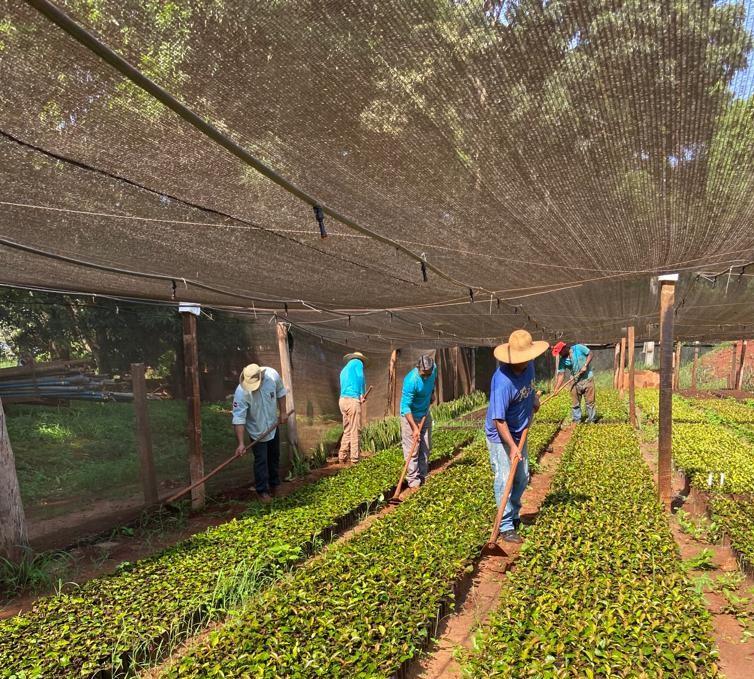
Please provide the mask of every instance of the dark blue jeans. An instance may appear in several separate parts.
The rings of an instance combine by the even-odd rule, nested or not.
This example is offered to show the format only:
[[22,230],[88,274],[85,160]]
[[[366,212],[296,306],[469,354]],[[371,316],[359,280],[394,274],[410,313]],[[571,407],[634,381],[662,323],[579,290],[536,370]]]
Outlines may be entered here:
[[280,484],[279,473],[280,449],[280,440],[279,429],[276,429],[274,438],[268,441],[255,444],[252,448],[254,455],[254,472],[255,488],[258,493],[268,493]]

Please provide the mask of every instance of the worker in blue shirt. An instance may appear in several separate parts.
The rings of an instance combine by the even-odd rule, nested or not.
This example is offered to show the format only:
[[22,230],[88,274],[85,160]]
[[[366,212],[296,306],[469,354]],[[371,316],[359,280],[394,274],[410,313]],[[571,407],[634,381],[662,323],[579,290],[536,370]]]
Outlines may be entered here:
[[[400,407],[402,447],[405,461],[409,458],[418,438],[419,444],[408,466],[406,478],[409,488],[415,488],[422,484],[428,473],[428,459],[431,446],[431,421],[430,407],[437,375],[437,369],[434,359],[428,355],[421,355],[415,367],[404,377]],[[423,425],[419,426],[424,417]]]
[[572,415],[573,422],[581,422],[582,415],[581,406],[581,399],[584,398],[586,405],[588,423],[594,423],[597,417],[596,406],[596,395],[591,364],[593,356],[592,352],[583,344],[570,344],[563,342],[557,342],[552,349],[553,356],[558,356],[557,379],[553,390],[557,391],[563,383],[566,370],[569,370],[574,381],[571,387]]
[[491,466],[494,476],[493,487],[498,507],[514,460],[518,460],[514,479],[500,526],[500,536],[506,541],[516,543],[523,542],[517,531],[520,521],[521,498],[529,482],[528,450],[526,443],[519,447],[523,432],[530,426],[533,414],[540,406],[535,390],[535,376],[533,360],[548,350],[548,342],[534,341],[526,330],[516,330],[509,336],[509,342],[496,347],[493,354],[499,363],[491,382],[490,399],[485,422],[485,431]]
[[340,374],[340,390],[339,407],[342,415],[343,427],[343,434],[339,451],[339,462],[344,463],[350,459],[351,463],[355,464],[359,462],[360,456],[359,440],[362,423],[362,408],[366,391],[364,368],[368,363],[367,357],[359,351],[344,355],[345,364]]

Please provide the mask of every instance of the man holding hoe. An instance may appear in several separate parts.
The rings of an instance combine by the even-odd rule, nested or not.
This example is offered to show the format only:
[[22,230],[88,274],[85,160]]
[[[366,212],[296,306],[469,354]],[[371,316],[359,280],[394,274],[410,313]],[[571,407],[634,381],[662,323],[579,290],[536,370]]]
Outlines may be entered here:
[[582,415],[581,406],[581,398],[585,400],[587,412],[587,423],[594,423],[596,419],[595,389],[591,364],[593,356],[592,352],[584,344],[577,344],[571,345],[562,341],[555,344],[552,350],[552,355],[558,357],[557,378],[554,389],[554,393],[558,391],[563,383],[566,369],[571,372],[573,383],[571,387],[572,415],[573,422],[580,423]]
[[252,448],[254,456],[254,471],[255,489],[262,502],[269,503],[280,481],[279,475],[280,441],[278,426],[286,423],[287,419],[285,397],[287,392],[278,372],[272,368],[251,364],[243,369],[233,398],[232,419],[238,443],[236,454],[240,456],[245,453],[244,433],[247,432],[252,440],[260,439]]
[[489,404],[486,417],[485,430],[491,465],[494,476],[493,486],[498,508],[514,461],[518,461],[510,494],[502,518],[499,531],[501,537],[507,542],[520,543],[522,539],[517,532],[520,522],[521,497],[529,482],[528,452],[526,442],[519,448],[524,431],[530,427],[533,415],[539,409],[539,400],[535,390],[534,359],[547,351],[549,344],[544,341],[534,341],[529,333],[524,329],[512,332],[507,343],[495,347],[494,354],[499,364],[492,378]]
[[434,359],[428,355],[422,355],[413,369],[404,378],[400,405],[401,425],[401,434],[404,460],[408,460],[414,450],[414,443],[419,440],[418,448],[409,462],[406,478],[409,488],[416,488],[423,483],[428,473],[428,459],[431,446],[431,422],[430,407],[437,375],[437,370]]

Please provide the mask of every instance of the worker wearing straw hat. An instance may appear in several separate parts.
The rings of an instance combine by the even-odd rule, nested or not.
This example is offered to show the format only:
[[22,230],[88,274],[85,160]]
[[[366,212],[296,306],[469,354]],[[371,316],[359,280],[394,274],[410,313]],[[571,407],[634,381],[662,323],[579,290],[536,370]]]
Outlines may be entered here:
[[[421,355],[415,367],[404,378],[400,405],[402,446],[405,460],[409,458],[414,449],[414,442],[419,438],[419,445],[408,466],[406,478],[409,488],[417,487],[423,483],[428,473],[428,459],[431,446],[431,424],[430,406],[437,375],[435,360],[430,355]],[[423,426],[419,428],[423,418]]]
[[[243,455],[245,451],[245,431],[252,440],[256,439],[276,424],[280,425],[285,424],[287,417],[285,406],[286,389],[278,372],[272,368],[251,364],[242,370],[233,400],[232,419],[238,442],[237,455]],[[252,447],[254,458],[254,473],[255,489],[261,501],[266,503],[271,501],[271,496],[280,482],[279,474],[280,440],[278,427],[274,428]]]
[[339,407],[342,415],[343,427],[343,434],[339,451],[339,462],[344,463],[350,460],[354,464],[358,463],[360,458],[360,434],[362,423],[362,408],[366,392],[364,367],[369,364],[366,356],[357,351],[344,355],[345,364],[340,374],[340,390]]
[[522,541],[517,532],[522,495],[529,482],[528,452],[526,442],[520,450],[518,445],[524,431],[530,426],[533,414],[540,407],[535,390],[535,374],[533,360],[547,351],[549,344],[544,341],[534,341],[526,330],[517,330],[510,334],[508,342],[495,348],[494,355],[499,364],[492,378],[489,404],[486,417],[485,430],[491,465],[494,476],[493,487],[498,506],[514,460],[519,460],[510,494],[500,526],[500,533],[504,540],[517,543]]
[[563,383],[566,369],[571,372],[573,383],[571,387],[572,417],[573,422],[581,422],[582,415],[581,406],[581,399],[584,398],[587,412],[587,422],[592,423],[596,421],[595,387],[591,365],[593,354],[584,344],[569,344],[561,341],[556,343],[552,350],[553,356],[558,357],[557,378],[554,391],[558,390]]

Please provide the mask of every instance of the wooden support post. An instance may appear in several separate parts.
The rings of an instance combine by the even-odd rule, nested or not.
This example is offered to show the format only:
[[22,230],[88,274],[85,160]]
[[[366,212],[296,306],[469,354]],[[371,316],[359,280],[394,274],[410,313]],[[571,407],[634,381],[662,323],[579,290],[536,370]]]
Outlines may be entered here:
[[[294,408],[294,398],[292,380],[292,365],[290,355],[288,339],[288,325],[282,322],[278,322],[276,328],[282,380],[286,389],[286,411],[291,412]],[[297,453],[298,449],[298,441],[297,432],[296,417],[295,412],[287,419],[287,437],[290,445]]]
[[671,473],[672,465],[672,384],[674,300],[675,284],[678,279],[678,274],[659,276],[659,281],[661,285],[660,298],[660,319],[662,330],[660,350],[659,426],[658,449],[658,487],[659,497],[664,506],[669,509],[672,497]]
[[23,556],[24,548],[28,546],[25,518],[19,487],[14,456],[8,434],[3,407],[0,399],[0,557],[4,558],[13,563],[19,562]]
[[729,377],[728,382],[728,389],[735,389],[736,367],[736,361],[737,343],[733,342],[731,346],[731,361]]
[[747,340],[740,340],[740,352],[738,368],[736,378],[735,388],[739,390],[742,389],[744,374],[745,363],[745,359],[747,347]]
[[673,389],[677,391],[680,387],[680,370],[681,366],[682,346],[682,342],[678,341],[676,344],[673,366]]
[[132,388],[136,429],[136,437],[140,469],[140,477],[146,506],[158,503],[158,493],[153,454],[151,432],[147,408],[145,369],[145,363],[131,363]]
[[615,348],[614,356],[613,381],[613,388],[618,388],[619,365],[620,349],[620,343],[616,343]]
[[695,345],[691,374],[691,389],[696,391],[697,387],[697,372],[699,353],[699,347]]
[[626,382],[625,375],[626,351],[626,338],[622,336],[620,343],[619,366],[618,383],[618,387],[620,395],[623,396]]
[[[199,381],[198,349],[197,336],[197,317],[193,311],[182,311],[183,335],[185,373],[185,387],[188,415],[189,470],[191,484],[195,483],[204,476],[204,463],[202,445],[201,414],[201,405]],[[205,505],[205,485],[201,483],[191,490],[192,510],[201,510]]]
[[437,371],[436,382],[436,396],[438,404],[444,402],[444,391],[443,387],[444,381],[444,356],[442,348],[441,349],[436,350],[436,359],[435,357]]
[[461,392],[461,377],[460,370],[461,372],[460,359],[460,347],[456,345],[452,348],[453,376],[453,398],[455,399],[459,397]]
[[470,358],[470,390],[472,393],[476,391],[476,356],[477,348],[475,347],[471,349]]
[[385,417],[387,417],[395,414],[396,390],[396,370],[398,355],[400,350],[394,349],[391,353],[389,361],[388,370],[387,398],[385,412]]
[[635,401],[635,327],[632,325],[628,327],[628,381],[629,409],[629,419],[632,426],[637,427]]

